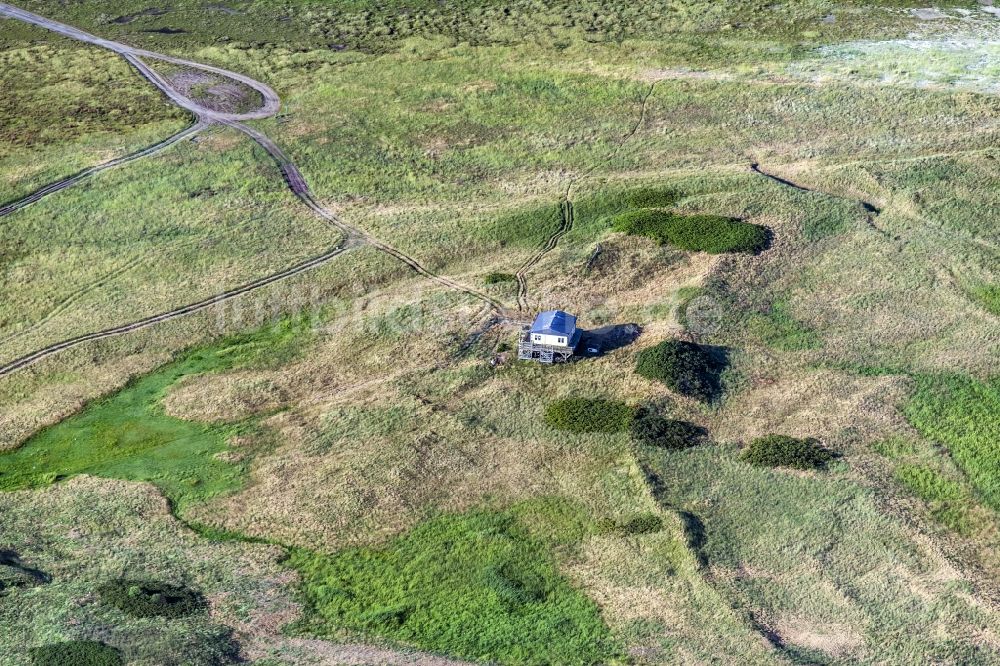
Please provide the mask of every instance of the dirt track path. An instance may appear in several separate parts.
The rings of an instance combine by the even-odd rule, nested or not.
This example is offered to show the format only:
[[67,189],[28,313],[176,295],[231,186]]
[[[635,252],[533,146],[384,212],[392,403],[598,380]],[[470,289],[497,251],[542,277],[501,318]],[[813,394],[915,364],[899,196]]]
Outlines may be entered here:
[[517,269],[515,276],[518,283],[517,304],[520,313],[529,311],[527,274],[544,256],[556,248],[560,239],[571,231],[574,224],[573,189],[576,184],[592,175],[599,167],[612,161],[629,141],[634,137],[645,122],[648,112],[649,103],[656,86],[656,82],[652,82],[641,100],[639,117],[629,131],[624,134],[608,157],[578,176],[570,178],[560,203],[561,209],[561,222],[559,227],[546,241],[543,246]]
[[[267,85],[235,72],[114,42],[8,4],[0,2],[0,17],[22,21],[86,43],[108,49],[121,55],[176,105],[194,114],[196,122],[181,132],[149,148],[90,169],[48,186],[0,210],[0,217],[7,215],[98,172],[154,153],[212,124],[223,124],[241,132],[263,148],[276,162],[293,194],[325,221],[346,236],[334,249],[282,271],[192,304],[134,322],[61,341],[10,362],[0,368],[0,378],[62,351],[90,341],[116,336],[190,314],[325,264],[352,246],[368,244],[406,264],[419,274],[447,288],[467,294],[483,302],[494,313],[506,317],[505,309],[499,301],[479,291],[431,271],[414,258],[340,219],[317,201],[293,161],[266,135],[245,125],[241,121],[270,117],[280,109],[280,100],[276,92]],[[207,108],[178,92],[157,72],[146,64],[143,58],[166,62],[212,73],[242,83],[258,92],[264,102],[260,108],[243,113],[226,113]]]
[[51,183],[22,198],[0,207],[0,218],[6,216],[40,200],[47,196],[68,188],[89,177],[109,169],[146,157],[156,154],[184,139],[193,136],[209,125],[202,121],[197,121],[182,130],[155,144],[138,151],[83,170],[62,180]]
[[13,361],[0,368],[0,378],[65,350],[87,342],[121,335],[197,312],[255,290],[313,269],[326,263],[347,250],[343,246],[337,246],[328,252],[295,265],[281,272],[270,275],[191,304],[163,313],[116,327],[71,338],[49,346]]

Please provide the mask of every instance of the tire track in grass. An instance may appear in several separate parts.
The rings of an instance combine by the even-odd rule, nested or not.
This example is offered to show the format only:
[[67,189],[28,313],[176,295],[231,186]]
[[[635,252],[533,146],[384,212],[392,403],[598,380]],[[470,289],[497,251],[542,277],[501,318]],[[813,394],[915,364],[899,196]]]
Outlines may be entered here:
[[[506,310],[499,301],[479,291],[427,269],[419,261],[366,232],[343,221],[317,201],[293,161],[266,135],[239,122],[245,120],[266,118],[276,114],[280,107],[280,98],[270,87],[249,77],[220,68],[141,49],[98,37],[79,29],[0,2],[0,17],[26,22],[74,39],[108,49],[121,55],[145,78],[167,96],[170,101],[194,114],[197,120],[188,130],[200,130],[212,124],[223,124],[241,132],[261,146],[276,162],[293,194],[320,217],[345,234],[346,238],[334,250],[300,263],[286,270],[251,282],[196,303],[114,328],[71,338],[44,348],[0,367],[0,378],[61,351],[89,341],[120,335],[186,315],[322,265],[358,242],[370,245],[407,265],[417,273],[449,289],[464,293],[483,302],[502,318],[506,318]],[[213,73],[246,85],[259,93],[264,101],[260,108],[243,113],[225,113],[206,108],[177,91],[157,72],[146,63],[143,58],[166,62]],[[23,207],[51,193],[70,186],[92,172],[87,171],[45,188],[14,204]],[[162,149],[185,135],[183,131],[150,148]],[[141,150],[133,159],[150,153]]]
[[[105,286],[144,263],[144,256],[137,256],[115,269],[106,273],[93,282],[82,286],[55,304],[42,318],[0,338],[0,345],[22,337],[38,330],[79,300],[95,290]],[[200,242],[196,238],[188,241],[153,249],[159,253],[159,250],[174,252]],[[236,226],[234,230],[254,224],[251,219]],[[242,208],[252,207],[251,203]],[[308,261],[308,257],[302,261]]]
[[114,337],[149,327],[159,323],[175,319],[200,311],[250,292],[308,271],[323,265],[348,249],[342,243],[326,253],[295,265],[284,271],[261,278],[194,303],[169,311],[116,327],[74,337],[52,345],[14,360],[0,367],[0,378],[62,351],[78,346],[87,342]]
[[596,165],[586,170],[578,177],[570,179],[561,200],[561,225],[546,241],[540,249],[520,266],[515,274],[518,283],[517,304],[518,310],[523,313],[528,310],[528,296],[527,273],[547,254],[556,248],[560,239],[572,230],[574,222],[574,215],[572,195],[573,188],[577,183],[590,176],[599,168],[609,163],[616,158],[626,143],[636,135],[644,123],[648,112],[648,104],[657,83],[652,82],[641,101],[639,117],[633,126],[620,140],[610,155]]
[[370,245],[402,262],[424,277],[455,291],[464,293],[484,302],[499,313],[504,310],[503,305],[492,297],[432,271],[423,266],[419,261],[363,230],[345,222],[316,200],[304,178],[294,163],[274,141],[257,130],[237,122],[225,122],[225,124],[247,135],[265,150],[277,164],[287,184],[295,196],[320,217],[347,236],[348,242],[360,242]]
[[557,246],[560,239],[572,230],[573,224],[573,204],[566,194],[560,204],[561,212],[561,222],[559,228],[547,239],[545,244],[516,271],[515,276],[518,282],[517,305],[519,311],[524,312],[528,310],[527,296],[528,290],[526,275],[528,271]]
[[142,261],[142,257],[135,257],[113,270],[106,273],[93,282],[85,285],[71,293],[60,301],[40,319],[21,329],[13,332],[0,339],[0,345],[21,337],[43,326],[85,296],[97,289],[105,286],[112,281],[139,265]]
[[29,194],[19,199],[6,204],[0,208],[0,218],[7,216],[28,206],[50,195],[68,188],[91,176],[95,175],[104,171],[139,159],[157,154],[185,138],[192,137],[210,125],[202,120],[198,120],[183,129],[158,143],[135,152],[83,170],[64,179],[48,184]]

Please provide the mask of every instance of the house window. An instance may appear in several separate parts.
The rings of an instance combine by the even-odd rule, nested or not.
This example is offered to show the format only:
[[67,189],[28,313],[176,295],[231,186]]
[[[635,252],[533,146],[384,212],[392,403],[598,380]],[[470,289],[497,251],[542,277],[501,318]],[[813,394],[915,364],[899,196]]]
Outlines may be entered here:
[[541,341],[541,335],[535,334],[534,337],[534,341],[539,342]]
[[564,337],[559,337],[558,340],[559,344],[565,344],[566,342],[566,338]]

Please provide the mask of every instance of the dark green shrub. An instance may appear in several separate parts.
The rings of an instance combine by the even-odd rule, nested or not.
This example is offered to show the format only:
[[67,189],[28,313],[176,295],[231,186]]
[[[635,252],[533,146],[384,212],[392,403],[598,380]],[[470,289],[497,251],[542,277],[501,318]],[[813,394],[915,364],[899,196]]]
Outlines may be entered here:
[[484,277],[484,283],[488,285],[517,281],[517,277],[513,274],[498,272],[491,272]]
[[650,513],[645,513],[634,516],[619,524],[618,528],[620,532],[627,535],[646,534],[658,532],[662,529],[662,519],[657,515]]
[[648,534],[660,531],[663,526],[661,518],[653,513],[642,513],[620,520],[614,520],[610,518],[603,518],[598,521],[596,526],[598,534],[608,534],[622,536]]
[[634,414],[634,409],[622,402],[601,399],[579,398],[566,398],[547,405],[544,418],[547,425],[557,429],[576,433],[599,432],[619,432],[627,430]]
[[796,438],[788,436],[772,434],[767,436],[754,439],[742,453],[742,458],[753,465],[763,467],[785,467],[804,470],[822,468],[834,457],[833,453],[823,447],[819,441],[813,438]]
[[102,601],[133,617],[140,618],[156,617],[175,618],[182,617],[200,611],[206,607],[205,601],[200,593],[184,587],[156,581],[130,580],[125,579],[108,582],[97,588]]
[[669,244],[685,250],[706,252],[714,254],[730,252],[755,253],[765,248],[768,240],[767,228],[725,217],[706,215],[679,215],[667,211],[654,209],[629,210],[613,217],[613,230],[629,234],[646,236],[664,244]]
[[527,576],[524,571],[506,565],[504,566],[491,566],[483,571],[483,585],[502,603],[512,609],[526,605],[545,601],[545,582],[544,578]]
[[33,666],[118,666],[125,663],[119,650],[98,641],[86,640],[74,640],[32,648],[30,652]]
[[673,450],[680,450],[700,445],[707,437],[707,432],[704,428],[688,422],[668,419],[646,410],[640,410],[632,422],[631,427],[631,434],[636,441],[648,446]]
[[625,191],[620,196],[622,205],[627,209],[646,209],[665,208],[674,204],[678,199],[678,193],[672,190],[660,187],[640,187]]
[[721,375],[726,365],[726,358],[723,350],[714,350],[708,347],[681,340],[668,340],[639,353],[636,372],[646,378],[662,382],[672,389],[682,394],[704,401],[712,401],[721,394]]

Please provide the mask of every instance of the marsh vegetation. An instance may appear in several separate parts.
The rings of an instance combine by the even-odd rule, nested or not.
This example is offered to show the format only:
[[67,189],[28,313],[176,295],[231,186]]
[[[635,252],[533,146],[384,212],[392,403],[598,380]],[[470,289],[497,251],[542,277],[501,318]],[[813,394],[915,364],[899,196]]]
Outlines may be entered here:
[[[0,652],[20,658],[96,634],[128,663],[307,663],[361,641],[509,664],[578,663],[995,663],[1000,625],[989,601],[997,565],[996,209],[996,98],[982,87],[912,86],[924,70],[967,62],[959,53],[911,51],[906,74],[887,86],[883,47],[811,48],[838,41],[967,30],[977,19],[921,21],[899,2],[842,6],[806,1],[771,7],[718,3],[514,3],[504,9],[481,3],[242,4],[222,10],[184,2],[161,8],[94,0],[64,6],[33,0],[27,6],[99,33],[245,72],[280,89],[282,115],[255,123],[291,155],[323,204],[434,270],[510,302],[521,275],[530,309],[557,306],[580,314],[584,327],[641,324],[643,336],[596,359],[555,368],[491,362],[517,335],[513,327],[486,327],[482,304],[429,283],[371,247],[354,248],[331,265],[240,297],[230,310],[208,312],[70,350],[0,382],[0,531],[18,554],[17,567],[0,560]],[[225,129],[218,129],[5,217],[0,234],[0,355],[9,359],[53,341],[205,297],[335,245],[341,237],[298,206],[265,155]],[[0,165],[9,196],[179,129],[185,123],[120,62],[5,21],[0,82],[15,93],[0,111],[11,130]]]

